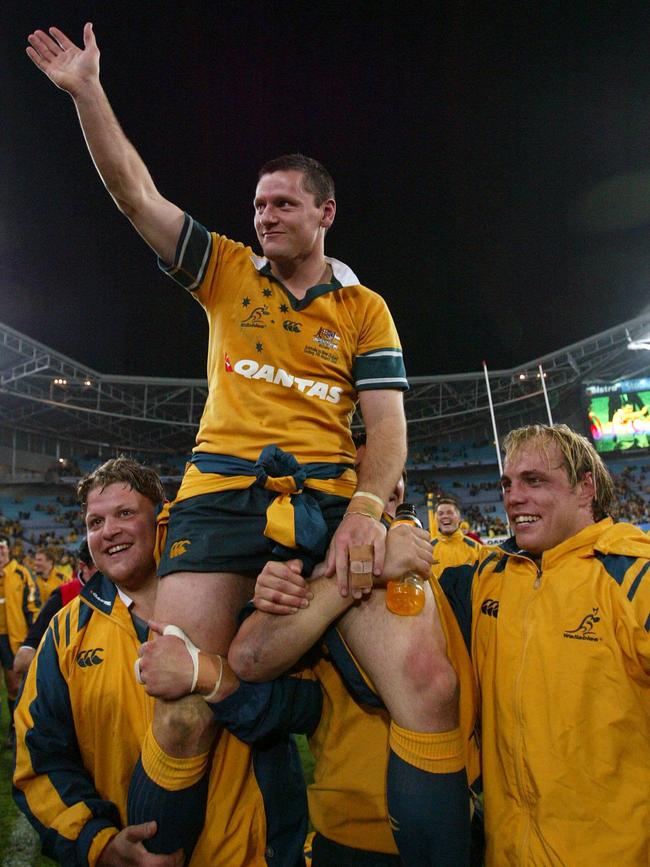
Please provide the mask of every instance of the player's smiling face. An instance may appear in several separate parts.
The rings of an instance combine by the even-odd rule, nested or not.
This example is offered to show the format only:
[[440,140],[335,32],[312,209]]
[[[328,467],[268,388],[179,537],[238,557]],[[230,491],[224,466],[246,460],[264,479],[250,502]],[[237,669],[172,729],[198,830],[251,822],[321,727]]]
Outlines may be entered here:
[[333,222],[335,210],[334,200],[329,199],[320,206],[316,205],[314,195],[303,188],[303,174],[295,169],[262,175],[257,185],[254,202],[255,214],[254,222],[256,233],[264,254],[268,259],[282,263],[299,262],[308,258],[319,246],[325,230]]
[[436,511],[436,515],[439,531],[445,535],[452,535],[458,528],[460,524],[460,514],[456,508],[451,504],[444,503],[439,505]]
[[154,506],[148,498],[123,483],[114,483],[102,488],[98,487],[91,490],[87,496],[86,525],[88,542],[94,562],[99,570],[128,593],[129,588],[136,589],[155,574],[155,565],[153,555],[155,536],[155,523]]
[[9,555],[9,548],[7,543],[3,542],[0,545],[0,570],[4,568],[8,563],[10,558]]
[[53,568],[54,564],[44,553],[37,553],[34,558],[34,572],[41,577],[47,577]]
[[591,507],[593,496],[593,486],[590,475],[575,486],[571,487],[559,448],[554,442],[544,447],[541,442],[531,441],[520,448],[506,460],[502,482],[505,508],[518,545],[523,549],[537,556],[571,537],[593,522]]

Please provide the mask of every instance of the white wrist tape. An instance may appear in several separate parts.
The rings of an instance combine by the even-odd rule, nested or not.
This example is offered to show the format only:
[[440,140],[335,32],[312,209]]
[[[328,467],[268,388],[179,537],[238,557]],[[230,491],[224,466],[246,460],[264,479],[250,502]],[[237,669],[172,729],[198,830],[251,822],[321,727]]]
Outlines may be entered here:
[[193,693],[198,680],[199,670],[199,649],[178,626],[170,624],[163,629],[163,635],[171,635],[176,637],[183,641],[190,655],[193,665],[193,674],[190,692]]
[[379,496],[373,493],[364,491],[357,491],[352,495],[351,499],[354,499],[356,497],[360,497],[368,499],[374,502],[380,506],[383,511],[385,503]]
[[[178,626],[168,624],[163,631],[163,635],[171,635],[178,638],[184,642],[185,646],[189,653],[193,664],[193,674],[190,692],[194,693],[199,677],[199,658],[200,650]],[[219,655],[215,654],[219,660],[219,673],[212,691],[207,695],[201,695],[207,702],[214,701],[219,691],[221,685],[223,674],[223,658]]]

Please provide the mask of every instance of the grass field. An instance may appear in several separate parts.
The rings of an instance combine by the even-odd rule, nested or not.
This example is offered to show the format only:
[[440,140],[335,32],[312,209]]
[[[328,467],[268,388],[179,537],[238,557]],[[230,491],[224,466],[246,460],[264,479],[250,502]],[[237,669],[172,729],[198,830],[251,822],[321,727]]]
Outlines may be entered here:
[[[7,718],[6,695],[3,683],[0,687],[0,698],[2,710],[0,714],[0,867],[50,867],[56,863],[41,855],[38,839],[28,822],[20,813],[16,807],[11,796],[11,778],[13,770],[13,753],[6,745]],[[314,762],[304,737],[298,737],[298,743],[306,781],[311,782],[313,778],[313,766]]]
[[308,785],[313,782],[314,759],[309,749],[306,736],[300,735],[296,737],[303,768],[303,772],[306,784]]
[[13,771],[13,754],[6,744],[8,714],[6,704],[6,693],[3,682],[0,687],[0,700],[2,709],[0,715],[0,867],[45,867],[56,863],[40,855],[40,847],[37,836],[27,821],[17,809],[11,796],[11,778]]

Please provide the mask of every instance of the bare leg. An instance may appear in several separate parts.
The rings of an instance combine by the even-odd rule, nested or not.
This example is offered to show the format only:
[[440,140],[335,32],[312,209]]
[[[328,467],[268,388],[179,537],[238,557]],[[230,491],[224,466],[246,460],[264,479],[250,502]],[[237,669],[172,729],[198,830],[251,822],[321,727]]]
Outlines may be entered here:
[[156,598],[154,619],[160,622],[171,623],[183,629],[192,641],[206,652],[226,654],[237,628],[237,619],[242,607],[253,597],[255,579],[232,573],[213,573],[177,572],[166,576],[160,580]]
[[[254,580],[232,573],[179,573],[169,574],[160,581],[156,600],[154,619],[162,623],[171,623],[181,628],[201,650],[227,657],[229,646],[237,630],[237,618],[242,608],[253,596]],[[158,743],[165,752],[178,757],[197,755],[209,749],[217,730],[211,710],[200,696],[189,696],[175,701],[157,701],[154,716],[153,733]]]
[[[210,752],[218,731],[211,709],[200,695],[189,695],[175,701],[156,700],[153,724],[145,736],[140,760],[134,771],[128,796],[128,815],[130,824],[156,819],[159,831],[146,844],[151,852],[168,853],[176,851],[181,844],[188,861],[204,824]],[[178,626],[204,652],[225,656],[236,631],[238,612],[252,596],[254,584],[252,579],[228,573],[173,573],[160,580],[155,607],[155,621]]]
[[411,617],[394,615],[385,608],[385,592],[375,590],[367,601],[346,613],[339,628],[351,651],[364,669],[391,714],[387,784],[387,798],[392,830],[401,858],[406,867],[462,867],[469,862],[470,840],[469,801],[463,739],[459,726],[459,694],[458,677],[447,656],[446,641],[431,588],[426,585],[426,605],[421,614]]
[[395,722],[402,727],[423,732],[449,731],[458,725],[458,683],[456,674],[447,657],[445,639],[433,594],[426,584],[426,604],[421,614],[413,617],[401,617],[393,614],[386,608],[384,591],[375,589],[364,603],[349,610],[342,619],[339,629],[348,646],[371,680]]

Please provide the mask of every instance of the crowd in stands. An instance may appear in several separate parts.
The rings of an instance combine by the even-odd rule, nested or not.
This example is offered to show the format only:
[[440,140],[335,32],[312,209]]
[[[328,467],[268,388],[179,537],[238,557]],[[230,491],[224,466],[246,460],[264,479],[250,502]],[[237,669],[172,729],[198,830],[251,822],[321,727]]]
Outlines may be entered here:
[[619,474],[614,474],[616,497],[616,504],[612,515],[621,520],[625,520],[635,524],[643,524],[650,523],[650,465],[640,466],[627,465]]
[[[500,486],[496,476],[496,465],[483,472],[491,474],[480,480],[475,472],[468,476],[465,472],[455,477],[448,472],[443,471],[436,474],[433,470],[418,470],[414,460],[410,462],[413,466],[409,478],[409,491],[419,510],[424,512],[428,494],[432,494],[434,501],[442,497],[451,497],[460,504],[464,517],[473,529],[486,539],[503,536],[509,533],[501,498]],[[636,464],[614,465],[610,469],[615,483],[616,501],[612,514],[614,518],[643,526],[650,524],[650,460]]]
[[[136,454],[128,455],[154,470],[162,478],[178,478],[179,482],[182,476],[187,458],[186,452],[173,455],[159,456]],[[106,456],[97,454],[87,454],[75,461],[66,460],[61,477],[77,479],[81,476],[93,470],[106,460]]]
[[[458,475],[453,474],[454,462],[493,446],[486,442],[459,445],[446,444],[426,449],[412,449],[409,458],[409,496],[425,515],[427,496],[431,492],[435,501],[440,497],[450,497],[458,502],[470,527],[486,539],[506,535],[508,531],[495,466],[483,469],[480,464],[466,464]],[[62,490],[62,485],[55,486],[56,493],[46,493],[47,488],[39,486],[37,495],[31,494],[28,487],[21,486],[14,491],[9,486],[0,492],[0,531],[13,540],[13,554],[29,565],[36,547],[51,549],[57,563],[65,563],[75,555],[85,532],[71,484]],[[617,502],[613,514],[616,518],[642,525],[650,524],[650,461],[612,465],[612,474],[616,485]],[[172,480],[179,478],[182,471],[182,458],[153,461],[151,465],[160,475]],[[88,456],[78,461],[92,469],[100,459]],[[440,463],[438,472],[433,467],[433,463]]]
[[493,462],[495,456],[493,444],[487,439],[474,442],[466,442],[444,443],[433,445],[417,445],[410,448],[409,453],[409,464],[421,466],[431,466],[478,465]]
[[12,540],[12,556],[16,557],[29,568],[33,567],[33,557],[37,549],[46,549],[50,551],[55,562],[65,566],[73,559],[84,536],[84,527],[73,492],[46,494],[39,485],[39,494],[31,495],[21,487],[16,494],[9,493],[11,488],[5,488],[0,497],[0,532]]

